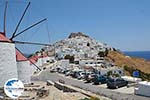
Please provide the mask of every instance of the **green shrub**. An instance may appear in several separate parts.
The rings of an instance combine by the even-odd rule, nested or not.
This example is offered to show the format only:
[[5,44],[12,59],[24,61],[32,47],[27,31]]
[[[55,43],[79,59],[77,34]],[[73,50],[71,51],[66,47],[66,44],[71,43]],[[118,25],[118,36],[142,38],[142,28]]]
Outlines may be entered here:
[[66,59],[68,59],[70,63],[74,63],[74,56],[67,55],[63,58]]
[[101,100],[99,98],[95,97],[91,97],[89,98],[79,99],[82,100]]
[[[139,78],[140,78],[144,81],[150,81],[150,74],[148,73],[143,72],[139,70],[138,69],[140,75]],[[125,71],[130,72],[128,73],[132,76],[133,71],[138,70],[134,68],[133,67],[129,67],[126,65],[125,64],[124,69]]]
[[99,98],[95,97],[91,97],[90,100],[101,100]]
[[111,76],[113,74],[112,71],[108,71],[107,74],[107,76]]
[[82,100],[91,100],[89,98],[85,98],[83,99],[79,99]]

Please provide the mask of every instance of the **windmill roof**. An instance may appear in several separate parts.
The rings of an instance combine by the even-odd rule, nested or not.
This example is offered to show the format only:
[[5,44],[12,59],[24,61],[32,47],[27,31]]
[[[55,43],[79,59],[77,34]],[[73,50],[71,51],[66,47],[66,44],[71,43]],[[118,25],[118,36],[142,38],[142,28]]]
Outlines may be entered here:
[[38,56],[36,55],[29,58],[29,60],[33,63],[35,64],[37,62],[38,58]]
[[[26,61],[27,59],[20,51],[16,49],[16,60],[19,61]],[[2,32],[0,32],[0,41],[9,42],[11,43],[12,41],[6,37],[4,36]]]
[[0,41],[4,41],[11,42],[11,40],[10,40],[3,35],[3,32],[0,32]]

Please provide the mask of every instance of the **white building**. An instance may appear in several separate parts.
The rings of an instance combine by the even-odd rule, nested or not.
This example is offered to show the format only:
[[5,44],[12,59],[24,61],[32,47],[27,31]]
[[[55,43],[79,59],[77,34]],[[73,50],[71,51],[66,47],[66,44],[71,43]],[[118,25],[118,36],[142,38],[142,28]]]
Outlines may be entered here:
[[50,57],[46,56],[44,57],[38,57],[38,59],[36,63],[35,64],[40,67],[41,67],[45,64],[49,63],[47,62],[52,62],[52,59],[54,62],[54,57]]
[[57,62],[57,64],[60,68],[64,68],[65,69],[69,68],[69,60],[61,60]]
[[122,78],[127,81],[129,82],[133,82],[136,83],[142,81],[142,79],[140,78],[138,78],[130,76],[123,76],[120,78]]
[[104,61],[105,60],[96,60],[92,59],[89,59],[85,60],[80,60],[79,63],[80,66],[92,66],[93,67],[97,66],[101,66]]
[[135,94],[138,95],[146,96],[150,97],[150,82],[144,81],[140,82],[139,82],[137,87],[135,89]]

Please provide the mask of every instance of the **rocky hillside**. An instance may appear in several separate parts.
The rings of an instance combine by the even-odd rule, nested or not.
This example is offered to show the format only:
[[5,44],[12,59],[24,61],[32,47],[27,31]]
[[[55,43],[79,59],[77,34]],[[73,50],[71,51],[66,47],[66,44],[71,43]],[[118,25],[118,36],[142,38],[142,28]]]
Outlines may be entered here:
[[70,34],[68,38],[72,38],[79,37],[83,37],[90,38],[90,37],[81,32],[74,33],[74,32]]

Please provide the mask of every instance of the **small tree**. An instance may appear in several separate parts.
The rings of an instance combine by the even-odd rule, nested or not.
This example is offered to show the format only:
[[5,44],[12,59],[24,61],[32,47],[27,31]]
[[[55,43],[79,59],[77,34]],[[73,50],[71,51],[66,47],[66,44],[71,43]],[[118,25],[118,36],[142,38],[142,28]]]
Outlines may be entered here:
[[68,59],[70,63],[74,63],[74,56],[67,55],[63,58],[66,59]]
[[116,73],[114,73],[113,76],[118,77],[120,77],[120,75]]
[[105,51],[99,51],[98,55],[101,57],[104,57],[108,55],[109,51],[106,47]]
[[93,96],[89,99],[92,100],[101,100],[97,97],[93,97]]
[[108,71],[107,74],[107,76],[111,76],[113,74],[112,71]]
[[105,55],[104,51],[99,51],[98,55],[101,57],[105,57]]
[[109,52],[110,51],[106,48],[105,52],[105,56],[107,56]]

